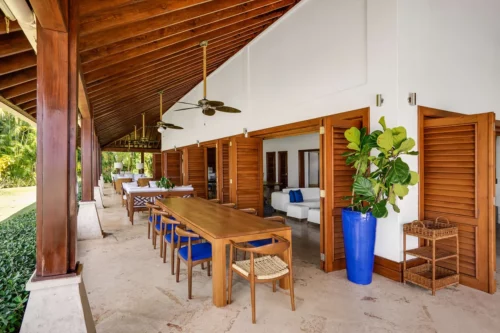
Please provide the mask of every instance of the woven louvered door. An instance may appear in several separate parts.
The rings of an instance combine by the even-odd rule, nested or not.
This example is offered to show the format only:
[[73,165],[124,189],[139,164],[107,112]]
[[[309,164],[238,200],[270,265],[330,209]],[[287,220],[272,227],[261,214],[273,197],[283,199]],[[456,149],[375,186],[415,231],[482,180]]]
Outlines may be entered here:
[[217,184],[218,198],[221,203],[225,203],[230,202],[230,189],[229,160],[229,140],[218,140],[217,145],[217,159],[216,163],[217,177]]
[[[494,113],[425,119],[421,128],[420,151],[420,218],[432,220],[443,216],[459,226],[460,282],[473,288],[491,292],[494,282],[490,265],[492,264],[491,256],[495,256],[494,247],[494,233],[491,229],[493,225],[494,176]],[[437,241],[437,247],[450,251],[455,251],[455,241]],[[438,265],[452,269],[455,269],[455,261],[438,261]]]
[[161,154],[163,154],[163,175],[171,181],[172,181],[174,185],[178,186],[182,185],[182,155],[181,151],[165,151]]
[[251,138],[237,137],[231,139],[229,156],[230,160],[230,200],[237,204],[237,208],[255,208],[260,216],[263,216],[263,162],[262,139],[258,138]]
[[197,193],[197,196],[203,198],[207,199],[207,188],[208,174],[206,160],[206,148],[204,147],[191,146],[183,149],[183,170],[184,174],[183,181],[184,185],[192,185],[194,189]]
[[342,228],[341,209],[349,205],[349,200],[343,200],[342,197],[351,195],[352,178],[355,172],[354,169],[346,165],[345,158],[341,154],[347,151],[348,141],[345,139],[344,132],[351,127],[362,128],[362,120],[338,120],[333,117],[326,118],[324,144],[325,166],[325,192],[324,213],[325,225],[324,229],[325,245],[325,271],[345,269],[345,261],[344,242]]

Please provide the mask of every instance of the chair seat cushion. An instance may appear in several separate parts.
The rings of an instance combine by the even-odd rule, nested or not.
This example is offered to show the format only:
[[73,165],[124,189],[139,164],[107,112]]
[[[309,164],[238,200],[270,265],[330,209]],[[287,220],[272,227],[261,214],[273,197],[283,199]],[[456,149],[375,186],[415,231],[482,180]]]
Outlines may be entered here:
[[250,241],[247,243],[254,247],[258,247],[268,245],[272,243],[272,239],[264,239],[260,240],[256,240]]
[[[254,271],[257,279],[265,280],[278,278],[285,275],[289,273],[288,265],[281,259],[277,256],[262,256],[264,257],[254,258]],[[247,277],[249,276],[250,268],[250,260],[244,260],[238,261],[232,264],[232,268]]]
[[[212,247],[210,243],[200,243],[198,244],[193,244],[191,247],[191,256],[193,261],[203,260],[204,259],[211,258],[212,256]],[[183,247],[179,249],[179,254],[184,260],[188,260],[188,245]]]
[[[175,243],[179,242],[178,241],[178,235],[174,233],[169,233],[171,234],[166,234],[164,238],[169,243],[171,243],[172,237],[173,234],[174,242]],[[181,237],[181,243],[186,243],[190,240],[189,239],[188,237]],[[197,241],[201,238],[191,238],[192,241]]]
[[[166,226],[166,230],[171,231],[173,226],[172,224],[166,224],[168,225],[163,224],[163,225],[164,230]],[[155,226],[155,229],[160,232],[161,231],[160,227],[162,224],[159,222],[157,222]]]

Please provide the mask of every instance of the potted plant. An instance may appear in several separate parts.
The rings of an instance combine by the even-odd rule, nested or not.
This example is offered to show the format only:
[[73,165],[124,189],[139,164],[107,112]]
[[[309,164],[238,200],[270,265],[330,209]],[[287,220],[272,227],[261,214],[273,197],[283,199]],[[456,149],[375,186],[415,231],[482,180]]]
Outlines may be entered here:
[[[410,170],[408,165],[402,160],[401,155],[418,155],[417,151],[412,151],[416,142],[411,138],[407,138],[407,133],[405,127],[387,128],[383,116],[379,121],[384,131],[377,130],[368,135],[366,128],[360,129],[353,127],[344,132],[345,137],[349,143],[347,147],[350,151],[343,154],[346,158],[346,164],[356,169],[356,173],[353,177],[352,195],[344,198],[351,201],[349,206],[342,210],[342,218],[347,274],[348,280],[358,284],[370,284],[372,279],[377,218],[383,218],[388,216],[387,204],[390,204],[395,212],[400,213],[396,198],[402,199],[409,193],[409,186],[417,185],[419,178],[418,174]],[[378,150],[378,154],[371,154],[373,149]],[[370,165],[375,166],[371,172]]]
[[163,177],[158,181],[156,183],[157,187],[160,188],[164,188],[168,190],[176,186],[168,179],[169,178]]

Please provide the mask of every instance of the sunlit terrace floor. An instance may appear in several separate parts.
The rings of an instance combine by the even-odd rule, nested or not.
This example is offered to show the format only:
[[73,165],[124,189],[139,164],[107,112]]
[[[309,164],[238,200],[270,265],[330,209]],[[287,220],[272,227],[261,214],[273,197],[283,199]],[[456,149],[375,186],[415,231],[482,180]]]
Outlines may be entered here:
[[170,263],[163,264],[158,251],[153,249],[147,237],[147,223],[146,214],[136,214],[134,227],[129,223],[125,209],[121,207],[120,198],[107,186],[104,198],[105,209],[99,211],[102,226],[108,236],[102,240],[82,241],[78,243],[79,259],[84,265],[84,279],[98,332],[260,332],[488,332],[498,332],[500,327],[500,293],[490,295],[461,286],[440,291],[434,298],[429,292],[414,286],[399,284],[375,274],[371,286],[358,286],[348,282],[343,271],[326,274],[318,269],[318,227],[292,222],[294,241],[294,275],[297,310],[291,312],[288,292],[278,289],[278,293],[273,293],[270,284],[258,285],[256,295],[257,324],[251,325],[250,291],[249,283],[236,277],[233,289],[233,304],[223,308],[217,308],[212,305],[211,294],[212,290],[211,279],[198,265],[193,271],[193,300],[187,300],[186,268],[181,265],[181,281],[176,284],[174,276],[170,275]]

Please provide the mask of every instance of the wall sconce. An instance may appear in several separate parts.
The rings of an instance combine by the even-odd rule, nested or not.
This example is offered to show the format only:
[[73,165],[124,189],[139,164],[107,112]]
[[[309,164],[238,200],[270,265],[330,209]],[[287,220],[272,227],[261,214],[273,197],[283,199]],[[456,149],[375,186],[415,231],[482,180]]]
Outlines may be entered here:
[[417,96],[416,98],[416,93],[409,93],[408,101],[409,105],[414,106],[417,104],[416,100]]
[[245,138],[248,138],[248,133],[247,128],[243,128],[243,133]]
[[376,97],[376,105],[377,107],[381,107],[383,105],[384,101],[383,96],[382,98],[382,94],[377,94]]
[[198,147],[200,147],[200,143],[198,139],[197,142],[196,142]]

